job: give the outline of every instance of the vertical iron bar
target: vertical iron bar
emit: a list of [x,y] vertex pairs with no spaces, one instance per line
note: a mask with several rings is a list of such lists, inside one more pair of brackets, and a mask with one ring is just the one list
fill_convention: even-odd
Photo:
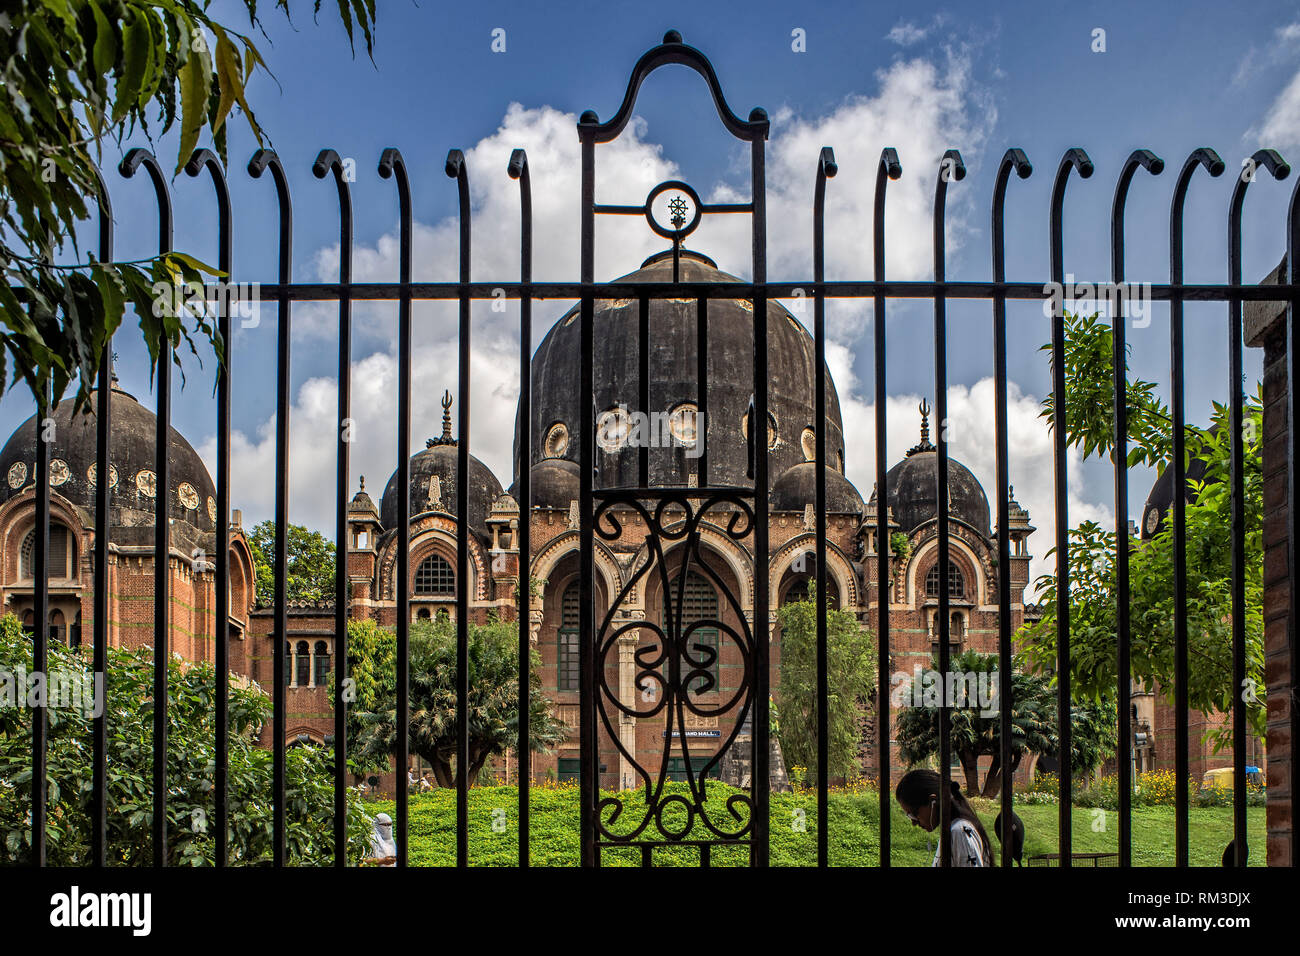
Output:
[[1170,210],[1170,283],[1176,288],[1170,302],[1172,457],[1173,488],[1172,503],[1174,566],[1175,709],[1175,866],[1184,868],[1188,863],[1188,650],[1186,528],[1186,456],[1184,349],[1184,303],[1181,293],[1184,275],[1183,232],[1185,198],[1191,177],[1198,166],[1204,166],[1212,177],[1219,177],[1226,167],[1216,152],[1208,148],[1198,148],[1187,158],[1176,182]]
[[[290,411],[291,303],[285,291],[279,291],[277,306],[277,384],[275,506],[274,623],[273,765],[273,866],[280,867],[286,864],[285,749],[287,695],[285,646],[288,639],[287,598],[288,576],[289,422]],[[276,188],[279,214],[278,260],[278,281],[282,290],[290,283],[292,262],[292,208],[287,179],[278,156],[271,150],[259,149],[249,162],[248,173],[258,179],[269,167]]]
[[[1070,613],[1069,602],[1069,535],[1068,518],[1067,431],[1065,362],[1064,285],[1062,222],[1064,195],[1071,169],[1077,170],[1080,178],[1088,179],[1095,167],[1081,148],[1070,148],[1062,158],[1053,184],[1049,230],[1051,280],[1062,293],[1052,315],[1053,449],[1056,540],[1055,553],[1057,639],[1057,708],[1060,770],[1058,824],[1059,866],[1070,867],[1072,842],[1071,713],[1069,638]],[[1004,833],[1009,831],[1010,821],[1004,821]]]
[[708,484],[708,447],[706,439],[708,419],[708,298],[702,297],[697,300],[697,409],[695,427],[695,435],[696,445],[693,450],[697,457],[697,485],[705,488]]
[[519,181],[521,210],[520,307],[520,402],[517,456],[519,521],[515,544],[518,555],[519,686],[518,695],[518,860],[520,868],[530,866],[530,785],[531,781],[530,722],[531,685],[531,488],[530,479],[531,457],[531,300],[528,288],[532,280],[532,221],[531,180],[525,150],[517,149],[512,152],[508,174]]
[[[1297,509],[1296,421],[1297,409],[1295,381],[1300,367],[1296,360],[1296,312],[1300,301],[1294,294],[1287,302],[1286,342],[1286,422],[1285,443],[1287,468],[1286,475],[1286,536],[1288,599],[1286,623],[1287,664],[1291,696],[1287,702],[1290,742],[1300,740],[1300,710],[1295,690],[1300,673],[1296,636],[1297,556]],[[1296,258],[1300,251],[1300,182],[1293,192],[1288,210],[1286,262],[1290,285],[1300,284],[1300,266]],[[1292,750],[1289,761],[1289,784],[1290,857],[1293,866],[1297,865],[1295,825],[1298,788],[1300,784],[1300,763]]]
[[[751,140],[752,262],[754,289],[754,419],[750,433],[755,449],[754,487],[755,502],[754,579],[755,693],[753,775],[751,779],[755,797],[752,836],[752,864],[765,869],[769,864],[770,762],[769,654],[771,611],[769,593],[769,451],[767,439],[768,420],[768,326],[766,252],[765,133]],[[757,107],[750,114],[750,122],[766,122],[767,114]]]
[[468,826],[469,750],[468,709],[469,665],[468,654],[469,632],[469,502],[470,374],[471,319],[469,289],[471,262],[471,213],[466,161],[461,151],[453,148],[448,155],[445,168],[447,176],[457,180],[459,216],[459,283],[458,385],[459,399],[458,428],[457,511],[457,720],[457,866],[468,866]]
[[[407,776],[409,764],[409,647],[410,603],[409,557],[410,537],[410,384],[411,291],[412,205],[407,171],[401,153],[393,147],[382,152],[378,170],[381,179],[395,178],[399,199],[399,279],[400,291],[398,325],[398,397],[397,450],[398,534],[396,580],[397,616],[396,625],[397,677],[395,823],[396,865],[405,868],[408,857],[408,797]],[[463,560],[456,569],[458,593],[462,579],[469,573]],[[458,600],[458,633],[464,617]],[[459,777],[465,775],[462,762],[457,769]],[[458,532],[464,533],[463,522]]]
[[[999,727],[1000,807],[1004,835],[1009,833],[1013,819],[1012,728],[1012,709],[1013,699],[1009,509],[1010,494],[1007,409],[1008,404],[1006,333],[1006,294],[995,293],[993,297],[995,388],[995,442],[997,507],[999,666],[998,694],[1000,717]],[[1022,149],[1012,148],[1005,153],[997,172],[992,209],[992,279],[997,284],[1006,280],[1004,210],[1006,190],[1013,167],[1019,178],[1026,179],[1033,169]],[[1013,865],[1009,838],[1001,841],[1001,866],[1007,869]]]
[[[638,409],[648,415],[650,400],[650,350],[649,297],[643,294],[639,297],[638,322],[638,344],[639,377]],[[638,486],[644,488],[649,487],[649,443],[642,442],[638,450]]]
[[[91,824],[93,866],[102,867],[106,864],[107,844],[107,692],[109,495],[112,369],[112,340],[110,336],[105,345],[98,376],[96,408],[96,462],[94,579],[95,584],[93,654],[92,672],[95,680],[102,682],[105,706],[93,722],[93,767]],[[99,260],[111,263],[113,255],[113,214],[108,190],[99,167],[92,167],[97,187],[99,226]]]
[[945,151],[937,178],[933,215],[934,280],[940,286],[934,297],[935,373],[935,411],[937,423],[937,444],[936,499],[938,522],[938,564],[940,581],[938,599],[939,670],[942,692],[939,721],[941,791],[939,839],[941,867],[951,867],[951,715],[950,710],[956,701],[949,699],[948,688],[956,686],[948,677],[951,654],[949,608],[950,543],[948,477],[946,329],[946,297],[941,288],[946,278],[944,220],[947,184],[950,179],[963,180],[966,172],[962,158],[956,149]]
[[[1229,409],[1231,436],[1231,583],[1232,609],[1231,618],[1233,675],[1232,696],[1234,866],[1245,866],[1247,851],[1246,782],[1245,777],[1246,707],[1243,689],[1246,679],[1245,608],[1245,525],[1243,419],[1243,347],[1242,300],[1234,295],[1229,298]],[[1262,149],[1255,152],[1239,176],[1233,193],[1228,220],[1228,282],[1234,286],[1242,283],[1241,219],[1245,193],[1257,169],[1262,165],[1277,180],[1285,180],[1291,169],[1274,149]]]
[[1116,289],[1109,299],[1111,305],[1113,386],[1114,446],[1113,452],[1116,537],[1115,565],[1116,579],[1117,694],[1118,704],[1118,834],[1119,866],[1131,866],[1132,731],[1130,709],[1130,608],[1129,559],[1130,555],[1127,462],[1128,453],[1126,307],[1124,248],[1124,213],[1129,187],[1139,165],[1156,176],[1163,171],[1164,162],[1148,150],[1139,149],[1132,152],[1122,168],[1113,197],[1111,227],[1112,279]]
[[216,298],[217,325],[223,351],[217,371],[217,433],[216,518],[214,529],[215,565],[208,563],[204,570],[215,568],[214,660],[215,682],[215,742],[214,766],[215,836],[214,854],[216,867],[225,867],[228,861],[228,802],[229,616],[229,512],[230,442],[230,378],[231,342],[229,296],[231,290],[233,253],[231,206],[227,182],[220,162],[210,150],[200,149],[194,152],[186,166],[187,175],[197,177],[206,167],[213,182],[218,204],[218,268],[224,275],[225,290]]
[[580,862],[583,867],[598,866],[594,814],[599,790],[595,711],[594,541],[592,524],[594,461],[593,349],[594,300],[592,290],[594,279],[594,135],[592,128],[598,121],[595,113],[587,110],[578,121],[582,148],[581,171],[582,181],[581,202],[580,279],[584,287],[581,303],[580,339],[579,432],[580,499],[579,503],[580,563],[579,655],[580,675]]
[[[169,451],[170,421],[171,344],[164,330],[158,344],[156,379],[157,410],[155,439],[154,592],[154,708],[153,721],[154,749],[152,825],[154,867],[165,867],[167,858],[166,781],[168,736],[167,674],[169,659],[169,565],[170,543],[168,512],[170,485]],[[159,210],[159,253],[165,255],[172,251],[173,217],[166,179],[154,156],[145,149],[133,148],[122,160],[118,171],[129,179],[143,165],[152,181]]]
[[[877,734],[879,802],[880,866],[884,868],[891,865],[891,817],[890,794],[891,775],[890,648],[889,609],[891,591],[889,559],[892,554],[888,519],[887,462],[886,300],[883,293],[877,291],[873,302],[875,403],[876,511],[876,566],[878,617]],[[885,199],[888,180],[898,180],[902,172],[895,148],[884,148],[878,164],[873,207],[874,232],[873,280],[881,283],[885,278]]]
[[828,707],[826,573],[826,457],[825,294],[822,284],[825,280],[825,239],[824,234],[826,181],[836,175],[837,166],[831,147],[823,147],[820,154],[816,179],[813,219],[814,317],[814,386],[815,492],[816,654],[817,688],[816,708],[817,722],[817,856],[819,868],[828,866],[828,840],[829,734]]
[[[52,389],[47,381],[38,407],[36,463],[34,569],[35,603],[33,641],[33,673],[44,676],[48,668],[49,609],[48,570],[50,515],[50,445],[56,436],[49,434],[53,423],[49,416]],[[38,867],[46,866],[47,770],[47,700],[40,700],[32,711],[32,772],[31,843],[33,864]]]
[[332,705],[334,713],[334,866],[347,867],[347,702],[343,687],[348,674],[349,575],[348,570],[348,496],[352,426],[350,415],[351,371],[351,303],[353,220],[350,188],[341,159],[335,150],[322,149],[313,165],[313,175],[320,180],[333,171],[340,209],[339,322],[337,415],[339,419],[337,441],[334,657],[334,692]]

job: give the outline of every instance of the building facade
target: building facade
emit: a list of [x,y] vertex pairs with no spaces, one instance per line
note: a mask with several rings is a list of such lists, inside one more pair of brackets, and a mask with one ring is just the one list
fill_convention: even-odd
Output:
[[[791,312],[771,301],[767,316],[769,348],[770,610],[756,610],[753,542],[726,506],[694,518],[690,546],[673,538],[689,516],[626,506],[607,510],[596,533],[596,620],[601,623],[600,786],[627,787],[665,764],[674,777],[714,763],[729,741],[749,747],[739,707],[727,708],[746,683],[745,635],[770,628],[772,685],[779,712],[779,605],[808,597],[815,574],[815,354],[812,337]],[[347,510],[349,616],[394,627],[398,611],[397,552],[400,522],[410,522],[411,620],[456,615],[456,575],[468,573],[471,619],[514,618],[520,547],[530,548],[533,602],[528,632],[540,658],[542,688],[571,734],[551,753],[532,758],[537,779],[571,779],[578,773],[578,430],[578,312],[576,306],[551,328],[534,355],[530,421],[516,421],[516,446],[524,428],[530,436],[531,541],[520,539],[517,473],[508,492],[483,462],[469,458],[469,568],[457,567],[457,436],[452,436],[449,394],[444,397],[442,427],[410,461],[410,514],[398,514],[397,473],[389,478],[377,504],[362,478]],[[938,653],[940,587],[949,592],[951,650],[997,653],[997,538],[984,488],[961,462],[949,461],[950,571],[944,583],[938,570],[937,452],[928,435],[928,407],[921,408],[920,441],[887,474],[890,541],[876,541],[877,493],[866,501],[844,474],[845,457],[870,438],[844,435],[835,384],[826,371],[828,601],[874,628],[880,572],[888,575],[892,673],[910,676]],[[699,412],[695,299],[650,302],[649,409],[635,408],[640,390],[636,300],[599,301],[595,311],[595,406],[599,411],[596,486],[635,488],[643,450],[652,486],[697,487],[702,456],[707,458],[708,486],[744,486],[749,476],[754,311],[748,301],[709,301],[706,417]],[[277,636],[267,595],[255,595],[253,561],[241,528],[231,534],[231,669],[270,689],[276,640],[285,640],[289,741],[323,741],[333,733],[329,678],[334,666],[334,609],[329,602],[290,605],[288,634]],[[110,644],[131,647],[152,641],[152,413],[115,389],[110,560]],[[74,642],[91,621],[95,420],[62,408],[53,447],[51,635]],[[172,648],[190,660],[212,660],[216,633],[211,565],[215,516],[213,483],[188,442],[172,432]],[[30,616],[32,587],[27,538],[34,516],[32,472],[35,418],[21,426],[0,454],[7,496],[0,508],[4,610]],[[662,636],[669,620],[686,632],[696,674],[685,718],[669,736],[663,715],[648,719],[662,675]],[[1025,621],[1032,525],[1013,496],[1010,506],[1012,629]],[[738,282],[699,253],[682,251],[679,277],[686,282]],[[628,282],[674,281],[671,252],[650,257]],[[874,716],[863,725],[862,769],[874,776],[881,760]],[[881,705],[872,686],[862,694],[871,709]],[[897,745],[892,736],[885,751],[898,770]],[[652,521],[667,536],[647,534]],[[513,759],[497,762],[507,775]]]

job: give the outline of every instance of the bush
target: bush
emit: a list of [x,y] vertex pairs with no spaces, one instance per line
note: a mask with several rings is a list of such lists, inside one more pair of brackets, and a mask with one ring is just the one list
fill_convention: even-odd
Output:
[[[153,782],[153,650],[136,650],[109,649],[105,685],[109,768],[107,832],[109,865],[147,865],[152,862]],[[211,665],[190,663],[174,656],[168,665],[168,864],[202,866],[214,863],[215,675]],[[257,686],[239,687],[232,680],[229,697],[228,798],[230,863],[238,865],[270,862],[272,835],[272,754],[255,740],[271,714],[271,701]],[[46,861],[52,865],[88,865],[91,861],[92,759],[93,719],[89,708],[62,706],[48,709]],[[286,751],[286,842],[288,862],[299,865],[326,865],[333,862],[333,748],[300,746]],[[31,735],[34,710],[17,701],[0,697],[0,864],[30,863],[32,782]],[[17,674],[32,668],[32,643],[15,617],[7,615],[0,619],[0,673],[13,685]],[[89,649],[75,650],[51,641],[47,672],[90,680]],[[370,825],[355,790],[349,792],[347,855],[356,864],[368,850]]]

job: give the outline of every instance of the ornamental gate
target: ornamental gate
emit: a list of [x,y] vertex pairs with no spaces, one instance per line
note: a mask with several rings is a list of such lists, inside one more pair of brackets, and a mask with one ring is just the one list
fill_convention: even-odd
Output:
[[[1010,566],[1006,303],[1042,299],[1065,284],[1063,207],[1069,182],[1092,177],[1095,165],[1082,148],[1069,149],[1056,167],[1048,219],[1050,274],[1044,283],[1006,280],[1003,211],[1009,183],[1033,172],[1024,151],[1009,148],[998,167],[991,203],[992,261],[989,281],[949,282],[945,274],[945,198],[967,169],[955,148],[917,175],[934,176],[934,280],[888,280],[884,216],[888,185],[904,173],[898,153],[886,147],[876,167],[872,275],[838,282],[825,280],[824,204],[837,164],[828,145],[808,172],[813,187],[813,275],[794,281],[767,277],[765,155],[770,120],[761,108],[742,118],[732,111],[709,60],[673,31],[635,63],[622,104],[606,121],[590,110],[581,115],[581,274],[576,282],[533,282],[530,171],[523,149],[500,171],[519,181],[521,270],[517,280],[475,278],[471,268],[469,167],[461,150],[450,150],[445,167],[459,194],[459,280],[451,283],[412,282],[412,189],[400,151],[384,150],[377,174],[396,185],[400,211],[400,275],[396,283],[353,283],[352,189],[338,152],[324,148],[312,166],[316,178],[333,178],[339,203],[340,275],[338,283],[297,283],[291,276],[293,221],[288,179],[276,153],[260,149],[248,164],[249,176],[270,174],[280,215],[277,281],[260,286],[278,316],[274,604],[276,675],[286,665],[291,319],[297,301],[335,301],[338,309],[338,417],[351,413],[351,309],[357,300],[398,302],[398,515],[410,516],[412,302],[451,299],[459,304],[457,570],[469,569],[470,302],[503,294],[520,302],[518,497],[519,582],[531,582],[532,301],[578,301],[578,634],[581,863],[596,867],[611,850],[627,848],[649,866],[662,846],[690,845],[706,867],[721,848],[739,848],[756,867],[769,863],[772,609],[769,454],[759,439],[771,417],[769,312],[777,300],[807,295],[813,301],[814,413],[808,457],[815,471],[811,551],[816,609],[817,860],[828,864],[828,791],[827,514],[829,461],[825,331],[826,299],[869,300],[873,306],[876,485],[886,489],[886,308],[895,299],[932,300],[936,420],[947,419],[946,301],[969,298],[989,303],[996,389],[996,511],[998,567]],[[1288,328],[1299,296],[1300,190],[1292,196],[1287,232],[1289,280],[1270,287],[1242,283],[1241,207],[1257,168],[1281,180],[1290,170],[1274,150],[1259,150],[1231,193],[1227,284],[1185,284],[1183,277],[1183,204],[1198,169],[1218,178],[1226,163],[1205,147],[1189,155],[1177,175],[1170,211],[1170,275],[1149,285],[1151,299],[1170,302],[1174,488],[1184,487],[1183,304],[1192,299],[1226,304],[1233,431],[1233,687],[1246,677],[1242,414],[1243,301],[1285,300]],[[705,80],[722,127],[749,147],[750,195],[743,203],[705,203],[686,182],[666,182],[620,206],[595,202],[599,149],[624,133],[646,77],[668,64],[689,67]],[[689,481],[657,481],[648,441],[628,452],[628,480],[606,483],[602,429],[626,427],[595,401],[598,302],[629,302],[639,412],[652,409],[652,303],[686,302],[694,317],[695,404],[666,427],[691,458]],[[746,358],[753,389],[739,414],[747,464],[742,475],[722,470],[710,386],[710,312],[725,302],[743,302],[755,318]],[[867,621],[878,641],[876,703],[881,866],[890,862],[890,562],[888,509],[878,504],[867,532],[875,554],[860,587],[874,593],[877,612]],[[1118,699],[1119,862],[1131,864],[1129,539],[1126,468],[1115,471]],[[596,216],[644,216],[653,231],[671,243],[671,280],[597,282],[594,265]],[[1176,847],[1179,866],[1188,861],[1188,600],[1184,497],[1174,494],[1178,797]],[[749,281],[692,280],[683,244],[705,216],[748,216],[752,237]],[[155,573],[154,849],[157,866],[167,862],[166,669],[171,625],[167,574]],[[339,573],[335,598],[334,790],[335,847],[345,842],[348,576]],[[408,765],[411,594],[410,521],[400,519],[397,556],[397,767]],[[170,359],[165,342],[157,367],[155,570],[168,566]],[[231,379],[240,375],[240,355],[232,353],[217,375],[216,537],[230,541]],[[35,611],[45,621],[49,609],[50,443],[41,435],[36,457]],[[456,574],[458,767],[469,765],[469,573]],[[1137,149],[1120,168],[1112,206],[1112,284],[1125,284],[1124,210],[1137,171],[1160,174],[1165,163],[1149,150]],[[233,219],[224,171],[213,153],[198,149],[186,168],[191,178],[207,173],[215,193],[220,269],[233,280]],[[286,863],[285,773],[286,687],[274,684],[274,865]],[[1070,714],[1070,577],[1064,561],[1056,570],[1058,714]],[[109,712],[96,718],[94,741],[94,860],[105,862]],[[156,192],[161,252],[171,249],[172,217],[168,182],[152,154],[133,148],[120,165],[123,177],[145,170]],[[948,437],[937,431],[938,581],[948,581],[951,562]],[[1116,462],[1128,459],[1125,324],[1121,309],[1113,317]],[[643,540],[643,558],[598,601],[600,548],[634,533]],[[1235,847],[1246,845],[1245,702],[1233,696]],[[519,708],[518,864],[529,865],[529,717]],[[1060,720],[1060,863],[1070,865],[1072,779],[1070,721]],[[1053,451],[1057,554],[1068,551],[1066,433],[1057,423]],[[339,435],[336,568],[348,567],[349,442]],[[218,734],[215,785],[217,861],[227,863],[228,745]],[[1054,404],[1064,408],[1065,310],[1058,294],[1050,318]],[[112,433],[107,362],[98,379],[97,469],[108,474]],[[998,574],[1000,672],[1013,669],[1011,575]],[[940,707],[941,833],[950,821],[951,714]],[[723,800],[712,783],[721,761],[738,757],[749,767],[747,788]],[[940,673],[950,669],[950,588],[938,586],[936,625]],[[46,711],[33,720],[33,793],[46,793]],[[229,620],[230,551],[219,545],[215,563],[216,621]],[[457,780],[457,862],[469,864],[468,774]],[[728,541],[750,564],[724,577],[705,556],[711,541]],[[94,668],[105,671],[108,599],[102,586],[95,594]],[[601,788],[602,738],[631,773],[622,790]],[[217,726],[227,726],[228,646],[216,643]],[[398,866],[408,864],[408,798],[397,786],[395,830]],[[112,259],[112,209],[101,177],[99,258]],[[34,860],[45,861],[46,801],[32,800]],[[1011,766],[1011,699],[1000,696],[1001,766]],[[520,699],[529,695],[530,628],[519,626]],[[107,579],[108,535],[95,535],[95,580]],[[647,720],[662,734],[657,750],[628,743]],[[231,306],[211,287],[222,338],[230,342]],[[96,491],[95,528],[108,528],[109,481]],[[1295,621],[1295,535],[1288,545],[1289,621]],[[520,623],[537,611],[530,586],[516,588]],[[1287,385],[1286,446],[1294,449],[1295,395]],[[35,670],[46,668],[48,634],[35,628]],[[1288,529],[1295,528],[1294,469],[1287,476]],[[1002,813],[1012,808],[1012,774],[1001,775]],[[647,612],[647,590],[666,596],[662,615]],[[1295,687],[1296,647],[1288,628],[1290,686]],[[718,728],[714,744],[695,744],[704,726]],[[667,224],[655,216],[664,195],[672,196]],[[1294,759],[1288,767],[1292,812],[1297,791]],[[712,587],[714,603],[697,597],[700,579]],[[1294,339],[1287,337],[1287,365],[1294,368]],[[632,682],[610,677],[631,668]],[[722,658],[737,662],[724,676]]]

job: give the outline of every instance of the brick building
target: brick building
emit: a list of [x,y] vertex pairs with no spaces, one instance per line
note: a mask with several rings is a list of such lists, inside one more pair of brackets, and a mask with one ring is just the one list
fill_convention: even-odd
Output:
[[[666,756],[673,775],[707,764],[748,728],[738,721],[753,628],[770,627],[773,690],[779,685],[780,637],[775,607],[806,596],[814,574],[814,349],[811,335],[787,309],[772,301],[767,316],[769,342],[770,614],[756,614],[752,535],[736,504],[723,502],[691,516],[676,505],[659,514],[630,503],[610,507],[598,521],[595,562],[600,654],[601,786],[634,786],[641,771],[656,773]],[[650,484],[688,488],[698,485],[697,428],[703,433],[708,487],[743,486],[748,481],[753,311],[748,301],[710,301],[706,417],[698,411],[695,299],[683,298],[650,303],[650,409],[637,411],[640,358],[628,326],[639,321],[636,301],[601,301],[595,310],[595,400],[599,415],[596,486],[636,487],[641,446],[647,447]],[[891,673],[911,674],[938,650],[937,457],[923,407],[919,442],[888,474],[891,541],[876,542],[876,494],[867,503],[844,474],[844,459],[865,436],[844,436],[835,384],[827,373],[827,567],[832,604],[874,625],[879,560],[890,577]],[[577,307],[553,325],[534,355],[531,421],[515,425],[530,428],[533,609],[528,628],[540,656],[542,688],[573,733],[550,754],[534,756],[536,777],[571,778],[578,773],[578,427]],[[399,521],[410,521],[411,619],[455,614],[457,451],[447,394],[441,432],[410,460],[410,515],[399,516],[395,472],[376,504],[363,479],[348,508],[350,616],[393,627],[397,613],[396,553]],[[110,644],[135,647],[152,641],[153,414],[124,392],[115,389],[110,554]],[[77,418],[65,404],[58,413],[52,468],[55,566],[51,595],[51,634],[75,642],[91,622],[95,418]],[[211,478],[188,442],[172,432],[172,648],[192,660],[214,658],[213,573],[203,557],[214,552],[215,501]],[[948,578],[951,649],[995,653],[998,633],[996,539],[986,494],[970,470],[950,461],[951,571]],[[509,493],[483,463],[471,457],[469,491],[470,615],[514,618],[519,546],[517,475]],[[327,682],[334,666],[334,607],[323,602],[290,605],[286,649],[287,740],[324,740],[334,730]],[[32,587],[26,539],[34,517],[32,466],[35,418],[21,425],[0,454],[8,496],[0,508],[4,608],[30,617]],[[231,532],[231,668],[269,690],[273,686],[274,614],[255,600],[253,562],[241,528]],[[661,641],[665,631],[685,632],[693,670],[684,719],[669,731],[655,698],[662,689]],[[1013,630],[1024,621],[1029,562],[1029,514],[1011,500]],[[679,277],[692,282],[738,282],[701,254],[683,251]],[[652,256],[627,281],[674,281],[671,253]],[[864,771],[874,773],[878,766],[874,719],[864,729]],[[637,436],[645,422],[662,441]],[[888,749],[897,771],[897,746]]]

